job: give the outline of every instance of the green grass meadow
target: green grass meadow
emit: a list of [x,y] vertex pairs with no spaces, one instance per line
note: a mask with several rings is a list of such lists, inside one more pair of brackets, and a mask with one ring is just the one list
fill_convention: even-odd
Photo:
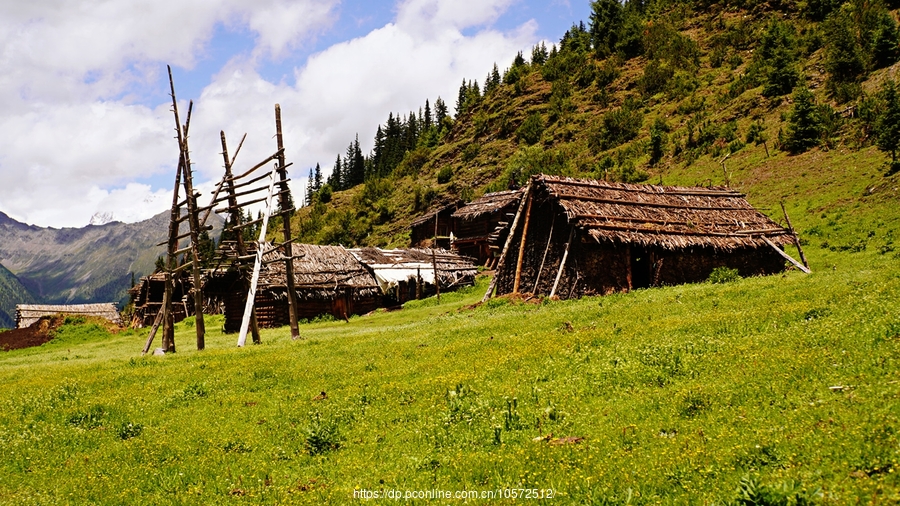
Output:
[[41,347],[0,353],[0,504],[355,504],[354,490],[552,490],[553,498],[527,500],[514,498],[419,500],[410,503],[701,504],[895,504],[900,502],[900,272],[896,254],[867,250],[852,252],[809,247],[813,275],[791,271],[783,275],[653,289],[573,301],[495,299],[474,308],[488,284],[483,277],[473,289],[407,304],[405,309],[341,321],[301,324],[302,341],[291,341],[288,328],[263,331],[263,345],[235,347],[237,336],[220,333],[221,317],[209,318],[206,351],[194,351],[191,320],[178,324],[175,355],[140,357],[147,330],[109,334],[97,324],[66,325],[55,340]]

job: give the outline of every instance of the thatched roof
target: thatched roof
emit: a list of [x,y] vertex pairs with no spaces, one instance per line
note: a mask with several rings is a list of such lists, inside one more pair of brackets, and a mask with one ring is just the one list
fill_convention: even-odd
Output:
[[436,215],[447,212],[451,212],[454,211],[464,204],[462,201],[457,201],[440,207],[412,221],[410,227],[416,227],[434,221]]
[[47,316],[59,314],[82,316],[92,316],[101,317],[117,324],[121,324],[121,318],[117,308],[116,303],[96,303],[94,304],[60,305],[43,305],[21,304],[16,306],[17,324],[18,328],[28,327],[43,316]]
[[763,236],[780,246],[792,242],[788,231],[751,206],[743,194],[727,188],[681,187],[628,184],[540,175],[531,180],[538,195],[543,194],[558,202],[565,213],[569,223],[585,231],[598,242],[607,241],[660,247],[671,250],[692,247],[710,247],[721,250],[731,250],[741,247],[766,247]]
[[490,214],[498,212],[507,207],[518,203],[523,193],[524,189],[488,193],[482,196],[458,210],[453,215],[454,218],[459,218],[467,220],[472,220],[486,214]]
[[[346,288],[353,288],[358,295],[369,296],[378,295],[378,286],[373,277],[357,259],[347,249],[340,246],[328,246],[304,244],[292,244],[293,268],[296,288],[298,292],[311,291],[322,291],[330,293]],[[264,254],[265,266],[260,275],[260,286],[286,286],[285,267],[283,262],[276,260],[282,256],[280,251]]]
[[[354,257],[371,270],[379,281],[383,289],[393,281],[405,279],[413,279],[417,276],[421,276],[427,283],[434,283],[434,264],[437,263],[437,273],[442,287],[471,283],[477,273],[477,269],[472,258],[462,256],[445,250],[422,248],[386,250],[371,247],[350,250]],[[393,274],[388,273],[393,270]]]

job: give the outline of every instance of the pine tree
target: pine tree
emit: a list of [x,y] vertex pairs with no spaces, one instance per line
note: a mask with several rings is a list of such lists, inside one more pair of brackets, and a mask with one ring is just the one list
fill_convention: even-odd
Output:
[[313,189],[316,193],[320,190],[323,184],[323,179],[321,169],[319,163],[317,163],[314,171],[313,184]]
[[342,184],[343,171],[341,157],[342,156],[338,155],[337,156],[332,172],[327,181],[327,184],[335,191],[339,191],[343,189]]
[[428,99],[426,99],[423,118],[424,123],[424,127],[426,130],[431,128],[434,125],[432,113]]
[[876,121],[876,130],[878,134],[876,141],[878,148],[883,151],[891,153],[890,175],[898,171],[897,153],[900,149],[900,94],[894,81],[888,80],[884,84],[880,93],[880,97],[883,102],[884,106]]
[[548,55],[547,49],[543,41],[540,44],[533,47],[532,52],[531,61],[532,65],[543,65],[547,61]]
[[790,113],[785,144],[786,149],[793,153],[800,153],[820,144],[822,133],[822,121],[813,95],[808,88],[803,87],[796,90],[793,96],[794,105]]
[[311,204],[315,190],[314,187],[314,176],[313,169],[310,169],[309,173],[308,180],[304,202],[304,205],[307,206],[311,205]]
[[459,118],[465,111],[466,102],[469,88],[465,79],[463,79],[462,83],[459,89],[458,94],[456,105],[456,117]]
[[591,43],[597,56],[602,59],[614,54],[619,40],[619,34],[623,25],[622,4],[617,0],[595,0],[591,3],[590,26],[590,37]]
[[873,67],[876,69],[889,66],[896,62],[898,57],[898,50],[900,50],[900,32],[898,32],[897,24],[891,14],[887,11],[883,11],[878,15],[872,35],[873,39],[871,52]]

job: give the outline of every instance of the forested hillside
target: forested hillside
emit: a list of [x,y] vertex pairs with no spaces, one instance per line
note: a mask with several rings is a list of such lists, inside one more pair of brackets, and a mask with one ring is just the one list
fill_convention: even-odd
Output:
[[[694,185],[729,185],[746,192],[750,201],[780,218],[779,201],[784,201],[804,235],[834,249],[893,248],[891,230],[900,224],[894,204],[897,196],[896,154],[900,141],[900,100],[893,80],[899,42],[895,5],[868,1],[696,2],[599,0],[592,3],[591,19],[575,23],[557,44],[541,44],[505,65],[486,70],[487,76],[461,82],[452,116],[444,99],[426,100],[418,111],[388,114],[387,123],[377,126],[373,152],[363,155],[357,137],[329,168],[312,170],[305,208],[294,217],[302,241],[350,245],[405,245],[409,221],[444,202],[506,188],[510,181],[524,183],[531,174],[544,173],[620,181]],[[864,217],[874,209],[883,209],[876,224]]]
[[18,279],[7,269],[0,264],[0,328],[15,328],[15,309],[17,304],[33,303],[38,301]]

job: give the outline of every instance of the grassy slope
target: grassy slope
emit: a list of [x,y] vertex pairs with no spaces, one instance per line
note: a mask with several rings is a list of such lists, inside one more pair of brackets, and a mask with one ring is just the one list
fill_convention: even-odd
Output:
[[[716,285],[679,286],[576,301],[513,305],[502,299],[474,309],[459,308],[480,298],[485,283],[466,293],[412,304],[403,311],[302,326],[303,341],[291,341],[286,329],[265,331],[263,345],[235,349],[235,336],[209,332],[206,352],[191,351],[192,329],[180,325],[178,355],[138,358],[144,332],[106,336],[101,329],[67,328],[61,340],[40,348],[0,354],[0,382],[5,389],[0,425],[0,503],[73,503],[350,502],[354,488],[482,490],[519,486],[555,489],[561,502],[632,503],[693,504],[735,499],[740,483],[807,496],[822,504],[887,503],[900,500],[900,321],[896,313],[900,281],[896,258],[872,252],[834,252],[812,247],[813,275],[789,274]],[[555,446],[532,439],[547,434],[585,437],[580,444]],[[313,400],[323,390],[328,399]]]

